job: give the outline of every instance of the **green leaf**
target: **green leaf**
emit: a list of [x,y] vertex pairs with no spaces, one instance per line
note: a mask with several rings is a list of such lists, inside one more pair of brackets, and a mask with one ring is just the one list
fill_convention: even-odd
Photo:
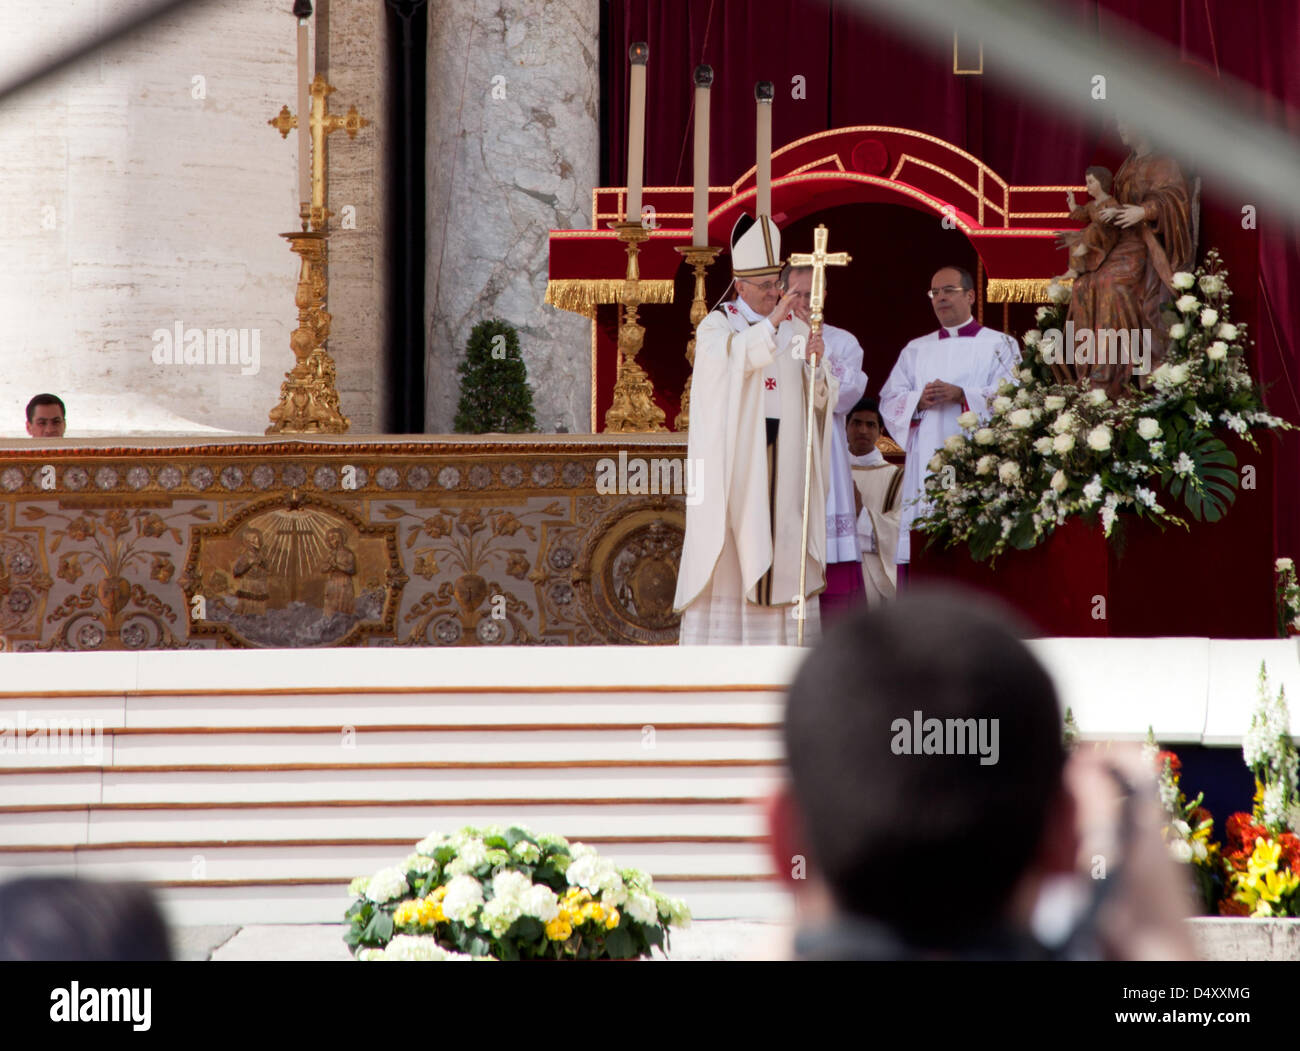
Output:
[[[1220,520],[1234,501],[1238,481],[1236,456],[1222,441],[1208,432],[1194,432],[1181,420],[1177,420],[1172,428],[1177,435],[1178,452],[1185,452],[1192,461],[1199,484],[1189,475],[1180,476],[1168,471],[1168,488],[1172,498],[1181,498],[1194,520],[1214,522]],[[1177,459],[1177,451],[1172,458]]]
[[534,917],[524,916],[516,920],[511,929],[510,936],[523,941],[535,941],[544,935],[544,925]]
[[612,931],[608,932],[605,937],[605,948],[610,957],[616,959],[629,959],[636,955],[634,944],[629,931],[620,926]]

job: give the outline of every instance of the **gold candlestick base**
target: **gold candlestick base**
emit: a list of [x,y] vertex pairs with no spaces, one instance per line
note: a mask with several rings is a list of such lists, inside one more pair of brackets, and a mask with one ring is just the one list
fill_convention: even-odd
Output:
[[317,433],[340,434],[349,432],[350,420],[341,414],[335,382],[336,370],[334,361],[324,348],[330,330],[331,316],[324,308],[326,288],[325,271],[327,234],[318,231],[281,234],[290,242],[291,250],[301,258],[300,276],[295,295],[299,323],[289,339],[296,361],[281,387],[280,403],[269,412],[270,423],[266,435],[289,433]]
[[612,404],[605,416],[605,431],[622,433],[666,431],[665,414],[653,401],[653,384],[644,370],[636,363],[635,357],[643,345],[645,330],[637,321],[637,309],[641,302],[640,294],[638,256],[640,243],[650,237],[650,232],[638,221],[611,224],[625,244],[628,257],[627,272],[621,296],[623,311],[618,338],[620,357]]
[[[687,345],[686,357],[693,370],[696,340],[694,333],[708,312],[705,288],[705,279],[708,268],[722,250],[721,247],[693,245],[676,249],[694,269],[695,281],[694,296],[690,313],[692,333]],[[689,430],[689,412],[692,376],[688,377],[683,389],[680,411],[674,422],[674,431],[683,432]]]

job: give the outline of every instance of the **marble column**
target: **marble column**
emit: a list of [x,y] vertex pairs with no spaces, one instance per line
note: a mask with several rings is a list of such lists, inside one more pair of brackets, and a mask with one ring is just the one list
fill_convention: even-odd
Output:
[[438,7],[429,20],[427,139],[427,430],[449,432],[459,396],[458,366],[474,324],[497,316],[517,327],[533,393],[539,431],[590,430],[590,324],[581,317],[544,305],[549,229],[590,227],[591,191],[598,179],[599,0],[574,0],[561,4],[535,0],[464,0]]

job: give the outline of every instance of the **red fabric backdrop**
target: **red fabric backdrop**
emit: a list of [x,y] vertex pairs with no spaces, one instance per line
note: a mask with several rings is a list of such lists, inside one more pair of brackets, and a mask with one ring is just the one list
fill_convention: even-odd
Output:
[[[608,0],[603,7],[602,184],[624,183],[628,44],[639,39],[650,43],[645,185],[691,184],[692,70],[701,61],[713,66],[710,182],[730,183],[755,163],[753,83],[762,78],[776,83],[772,141],[778,147],[815,132],[856,124],[892,124],[934,134],[978,156],[1013,184],[1079,184],[1089,163],[1117,168],[1125,153],[1110,125],[1061,117],[1022,93],[999,86],[988,63],[985,76],[954,76],[951,36],[921,45],[883,25],[866,20],[845,0]],[[1300,35],[1300,4],[1249,0],[1052,0],[1077,24],[1079,35],[1106,44],[1135,25],[1179,48],[1185,62],[1211,85],[1221,73],[1254,86],[1254,112],[1300,135],[1300,65],[1294,58]],[[1239,195],[1207,184],[1203,187],[1200,250],[1218,246],[1232,277],[1234,318],[1248,322],[1257,344],[1255,365],[1271,411],[1300,424],[1300,231],[1262,210],[1253,229],[1243,229]],[[854,278],[855,317],[845,318],[831,296],[827,320],[856,330],[867,349],[870,390],[877,391],[902,343],[933,323],[913,294],[936,266],[961,256],[962,248],[921,235],[901,236],[914,221],[903,208],[862,205],[838,210],[835,247],[860,252],[871,246]],[[1278,553],[1300,556],[1300,437],[1291,434],[1276,448],[1275,527]],[[685,369],[683,351],[691,286],[682,276],[673,308],[683,340],[648,346],[639,359],[652,375],[671,423]],[[1031,325],[1032,310],[1012,306],[1009,327],[1018,333]],[[1000,328],[1002,307],[991,305],[985,322]],[[803,77],[804,99],[792,98],[795,77]],[[601,323],[613,325],[613,308],[601,308]],[[709,289],[716,296],[727,282],[722,276]],[[597,408],[603,418],[607,394]]]

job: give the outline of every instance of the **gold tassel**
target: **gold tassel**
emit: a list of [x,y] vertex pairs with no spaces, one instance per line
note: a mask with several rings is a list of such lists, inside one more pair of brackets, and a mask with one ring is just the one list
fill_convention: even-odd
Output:
[[[620,302],[625,284],[625,279],[557,279],[548,281],[544,302],[553,306],[591,318],[595,317],[595,307],[599,304],[614,304]],[[664,304],[674,302],[674,280],[639,280],[640,303],[645,304]]]
[[[985,299],[990,302],[1045,303],[1051,302],[1046,291],[1052,279],[988,279]],[[1073,283],[1067,279],[1057,282],[1067,288]]]

